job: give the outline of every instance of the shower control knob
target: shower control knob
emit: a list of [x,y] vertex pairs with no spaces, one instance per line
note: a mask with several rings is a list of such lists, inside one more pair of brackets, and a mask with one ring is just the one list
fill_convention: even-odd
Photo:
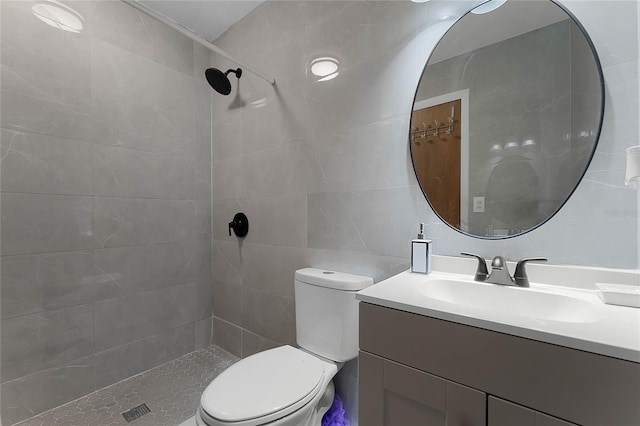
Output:
[[232,229],[236,236],[241,238],[246,236],[248,232],[249,226],[248,218],[245,214],[240,212],[241,213],[236,213],[233,219],[229,224],[229,236],[232,236]]

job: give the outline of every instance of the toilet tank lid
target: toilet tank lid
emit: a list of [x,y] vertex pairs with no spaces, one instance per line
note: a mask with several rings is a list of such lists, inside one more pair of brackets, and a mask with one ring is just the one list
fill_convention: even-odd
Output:
[[373,279],[370,277],[334,271],[333,270],[312,268],[305,268],[295,271],[295,280],[305,283],[323,287],[347,291],[357,291],[365,288],[373,284]]

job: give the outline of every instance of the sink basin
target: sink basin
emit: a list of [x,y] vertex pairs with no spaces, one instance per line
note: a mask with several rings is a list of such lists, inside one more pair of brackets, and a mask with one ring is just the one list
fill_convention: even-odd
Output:
[[554,292],[549,292],[534,288],[525,288],[506,286],[470,281],[461,281],[449,279],[434,279],[419,285],[418,292],[438,304],[445,304],[454,309],[458,307],[463,308],[467,311],[481,311],[511,316],[533,318],[540,320],[570,323],[582,323],[596,321],[598,317],[596,309],[591,302],[579,298]]

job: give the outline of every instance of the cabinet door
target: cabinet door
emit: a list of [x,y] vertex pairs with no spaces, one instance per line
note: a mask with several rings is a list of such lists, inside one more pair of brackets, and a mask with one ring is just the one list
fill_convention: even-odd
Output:
[[486,395],[481,392],[365,352],[361,351],[359,359],[359,425],[364,426],[486,426]]
[[516,425],[521,426],[576,426],[575,424],[547,415],[501,399],[490,396],[488,398],[488,426],[512,426]]

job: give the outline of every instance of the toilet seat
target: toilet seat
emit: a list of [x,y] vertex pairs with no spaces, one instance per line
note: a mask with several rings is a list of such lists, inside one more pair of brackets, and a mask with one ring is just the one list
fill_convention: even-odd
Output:
[[200,408],[202,419],[212,426],[224,425],[245,426],[262,425],[286,416],[302,408],[323,389],[326,363],[318,358],[303,351],[289,346],[282,346],[253,355],[238,362],[230,367],[213,380],[202,395]]

